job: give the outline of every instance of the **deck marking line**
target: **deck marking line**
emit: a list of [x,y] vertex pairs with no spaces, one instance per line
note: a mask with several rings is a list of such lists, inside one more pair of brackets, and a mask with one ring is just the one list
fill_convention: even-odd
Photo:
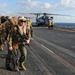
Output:
[[52,53],[54,53],[54,52],[43,45],[41,44],[42,47],[46,49]]
[[43,45],[41,44],[42,47],[46,49],[52,53],[56,56],[63,60],[65,62],[69,65],[75,68],[75,65],[67,61],[66,59],[54,52]]

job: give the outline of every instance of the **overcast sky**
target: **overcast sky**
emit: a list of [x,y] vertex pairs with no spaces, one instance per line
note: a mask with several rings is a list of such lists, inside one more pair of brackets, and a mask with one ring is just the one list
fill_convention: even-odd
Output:
[[[0,0],[0,15],[2,15],[7,16],[5,15],[13,16],[17,16],[22,15],[18,13],[38,13],[36,12],[40,13],[43,12],[41,13],[47,12],[45,13],[57,14],[68,15],[75,16],[75,0]],[[74,22],[75,24],[75,17],[71,17],[61,16],[54,16],[54,21],[57,22]],[[26,14],[23,16],[28,16]]]

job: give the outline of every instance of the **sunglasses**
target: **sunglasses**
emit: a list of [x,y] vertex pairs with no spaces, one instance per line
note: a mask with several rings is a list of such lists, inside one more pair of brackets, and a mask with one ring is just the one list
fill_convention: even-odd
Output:
[[25,22],[27,21],[20,20],[20,22]]

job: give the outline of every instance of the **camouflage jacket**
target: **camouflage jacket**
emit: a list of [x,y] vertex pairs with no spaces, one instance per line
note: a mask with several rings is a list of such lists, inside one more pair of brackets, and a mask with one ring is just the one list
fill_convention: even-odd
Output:
[[21,35],[21,34],[17,25],[13,26],[10,32],[8,37],[9,43],[8,42],[9,46],[12,46],[13,44],[17,44],[21,42],[22,43],[23,41],[24,43],[26,39],[29,39],[28,33]]

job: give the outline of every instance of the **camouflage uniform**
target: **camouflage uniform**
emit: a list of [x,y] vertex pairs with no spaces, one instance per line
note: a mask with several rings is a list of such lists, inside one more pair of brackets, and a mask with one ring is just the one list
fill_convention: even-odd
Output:
[[3,25],[3,26],[5,30],[5,36],[6,34],[5,39],[7,40],[8,35],[12,27],[13,26],[18,24],[18,18],[9,18],[11,19],[6,19],[8,20],[4,22]]
[[3,27],[5,30],[5,40],[7,40],[8,35],[12,27],[12,24],[8,21],[7,21],[3,23]]
[[30,23],[31,27],[30,25],[31,32],[30,30],[31,34],[31,37],[33,37],[33,32],[32,21],[30,19]]
[[[20,50],[21,56],[19,60],[19,62],[20,64],[25,62],[27,55],[27,50],[25,46],[25,40],[28,39],[27,35],[25,34],[21,35],[23,34],[20,34],[20,31],[17,25],[13,26],[13,27],[9,35],[9,46],[12,46],[13,48],[13,50],[16,54],[17,56],[18,52],[18,48]],[[18,65],[18,64],[17,63],[17,65]]]
[[27,34],[31,41],[31,37],[33,37],[33,31],[32,22],[33,21],[29,20],[27,22]]
[[2,25],[0,28],[0,50],[3,50],[4,40],[5,40],[4,37],[4,30]]

